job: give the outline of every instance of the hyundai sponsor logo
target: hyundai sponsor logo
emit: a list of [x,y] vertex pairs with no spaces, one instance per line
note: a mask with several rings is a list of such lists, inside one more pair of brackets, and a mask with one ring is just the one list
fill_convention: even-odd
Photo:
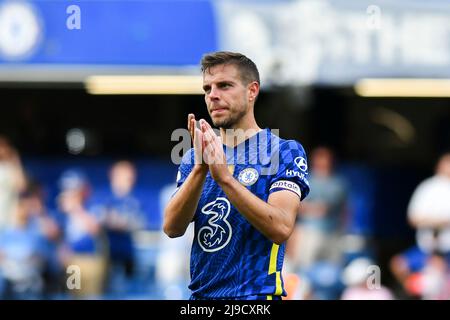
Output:
[[305,158],[301,157],[296,157],[294,160],[294,162],[299,169],[304,172],[306,172],[308,168],[307,162]]

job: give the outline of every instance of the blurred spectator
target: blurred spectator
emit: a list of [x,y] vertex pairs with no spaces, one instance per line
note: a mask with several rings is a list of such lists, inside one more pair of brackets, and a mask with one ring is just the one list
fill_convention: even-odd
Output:
[[450,299],[450,275],[449,271],[450,259],[450,252],[443,255],[430,252],[424,252],[417,246],[415,246],[393,257],[390,265],[391,271],[397,280],[402,286],[403,291],[411,298],[432,299]]
[[285,272],[284,270],[283,274],[284,284],[287,295],[284,299],[285,300],[301,300],[305,299],[303,288],[301,285],[303,285],[300,278],[297,274],[293,273]]
[[13,216],[12,222],[4,231],[0,236],[0,281],[3,281],[3,289],[0,295],[7,299],[36,299],[41,298],[44,290],[43,276],[47,260],[47,255],[45,237],[36,226],[33,214],[33,204],[28,193],[24,193],[20,198],[17,208]]
[[391,258],[391,271],[409,296],[425,299],[450,299],[450,293],[449,273],[450,259],[450,152],[441,156],[436,166],[435,175],[420,183],[414,192],[408,207],[408,219],[412,226],[417,229],[416,234],[417,245]]
[[[162,298],[169,300],[187,299],[191,294],[186,289],[188,286],[190,278],[189,272],[190,250],[194,235],[193,224],[189,224],[185,234],[181,237],[171,239],[161,230],[160,236],[159,251],[156,262],[156,278],[158,287],[162,294]],[[167,203],[176,190],[176,183],[167,185],[161,190],[160,197],[160,207],[165,208]],[[163,212],[160,213],[163,217]]]
[[38,234],[42,237],[45,256],[45,263],[43,272],[44,284],[44,294],[48,295],[60,293],[63,283],[62,279],[63,271],[57,255],[58,249],[60,243],[62,232],[58,224],[56,215],[50,213],[47,209],[44,203],[44,194],[41,186],[35,181],[28,181],[28,187],[21,197],[27,208],[29,215],[29,221],[30,229]]
[[61,253],[63,264],[67,267],[73,265],[78,267],[81,272],[80,288],[71,289],[70,293],[76,297],[85,298],[97,298],[103,293],[105,281],[108,255],[108,249],[107,240],[97,219],[86,207],[86,203],[89,193],[89,187],[87,179],[84,173],[78,170],[71,169],[63,173],[60,179],[59,184],[61,191],[58,197],[58,201],[60,209],[66,216],[64,235],[65,245]]
[[140,202],[138,198],[133,194],[133,188],[136,182],[137,174],[134,164],[128,161],[119,161],[114,163],[110,170],[109,175],[111,194],[103,199],[97,199],[98,204],[94,206],[96,213],[107,234],[109,245],[109,255],[111,264],[109,270],[109,289],[113,293],[124,293],[127,289],[127,280],[131,279],[134,273],[135,249],[133,238],[133,232],[145,228],[145,221]]
[[12,216],[16,210],[16,205],[17,207],[19,193],[24,190],[26,186],[26,182],[19,154],[5,137],[0,135],[0,234],[11,222]]
[[346,287],[342,294],[341,299],[344,300],[393,300],[393,295],[389,289],[379,284],[379,286],[370,287],[368,283],[369,267],[374,264],[370,259],[362,257],[353,260],[344,270],[342,274],[342,281],[346,286]]
[[342,229],[344,225],[344,217],[347,199],[347,189],[343,179],[338,176],[334,171],[334,155],[330,149],[323,147],[319,147],[312,151],[311,156],[311,161],[312,167],[310,173],[310,180],[311,191],[307,199],[302,202],[296,228],[288,243],[288,263],[293,270],[307,270],[317,262],[321,261],[325,261],[333,263],[338,263],[341,256],[340,242]]
[[422,271],[419,286],[419,291],[423,300],[450,300],[450,281],[449,264],[450,260],[448,255],[444,257],[438,254],[434,254],[428,259],[425,267]]
[[408,209],[408,218],[413,227],[417,228],[416,237],[417,243],[424,252],[429,252],[436,250],[444,253],[450,251],[450,157],[450,153],[446,153],[440,158],[437,164],[434,176],[427,179],[418,185],[412,196]]
[[341,278],[342,268],[340,264],[324,260],[315,263],[309,267],[307,271],[302,273],[301,279],[309,284],[309,291],[307,297],[308,299],[327,300],[335,300],[339,298],[343,289],[343,285]]

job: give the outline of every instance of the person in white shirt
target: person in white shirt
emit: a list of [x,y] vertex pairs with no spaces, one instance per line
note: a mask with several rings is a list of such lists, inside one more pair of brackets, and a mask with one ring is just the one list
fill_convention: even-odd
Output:
[[450,252],[450,153],[446,153],[440,157],[436,167],[435,175],[423,181],[416,189],[413,194],[408,207],[408,219],[412,226],[417,229],[416,237],[418,246],[425,252],[437,251],[443,253]]
[[0,135],[0,233],[6,228],[11,225],[13,213],[17,210],[17,207],[19,195],[26,187],[26,180],[18,152],[15,150],[6,137]]

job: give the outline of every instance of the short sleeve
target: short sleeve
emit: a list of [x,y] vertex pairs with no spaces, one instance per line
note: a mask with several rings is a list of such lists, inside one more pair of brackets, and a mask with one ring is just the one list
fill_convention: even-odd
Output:
[[273,175],[270,182],[269,193],[270,194],[277,191],[287,190],[297,194],[302,201],[308,194],[310,189],[308,179],[308,166],[306,154],[301,144],[293,140],[281,142],[279,152],[279,164],[277,173]]

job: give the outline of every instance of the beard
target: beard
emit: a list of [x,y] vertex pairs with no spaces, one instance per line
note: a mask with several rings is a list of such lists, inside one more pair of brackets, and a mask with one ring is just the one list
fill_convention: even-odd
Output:
[[230,129],[234,128],[237,123],[245,116],[246,112],[245,108],[242,108],[242,109],[233,113],[231,113],[227,116],[223,116],[215,120],[212,116],[211,118],[214,125],[216,127],[224,129]]

